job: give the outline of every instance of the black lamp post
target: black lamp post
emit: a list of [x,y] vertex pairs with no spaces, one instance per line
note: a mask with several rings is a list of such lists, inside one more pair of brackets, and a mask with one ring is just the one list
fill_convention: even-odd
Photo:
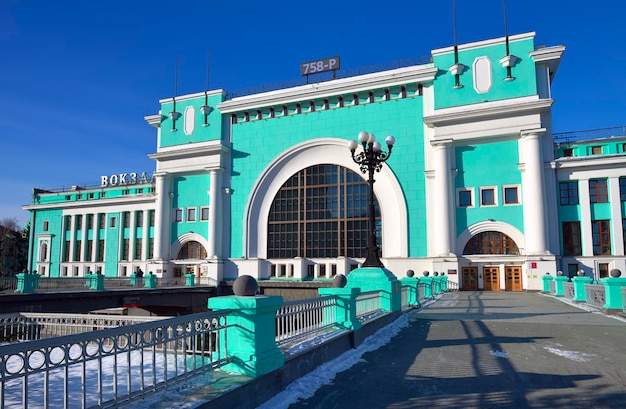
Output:
[[376,142],[375,135],[362,130],[358,135],[358,139],[363,147],[363,151],[355,155],[358,144],[355,140],[350,140],[349,147],[352,158],[360,167],[361,173],[368,174],[369,194],[369,211],[368,224],[369,230],[366,259],[362,265],[364,267],[385,267],[378,256],[379,248],[376,241],[374,194],[374,173],[379,172],[382,168],[382,164],[390,157],[395,139],[393,136],[388,136],[385,140],[388,148],[388,152],[383,152],[380,142]]

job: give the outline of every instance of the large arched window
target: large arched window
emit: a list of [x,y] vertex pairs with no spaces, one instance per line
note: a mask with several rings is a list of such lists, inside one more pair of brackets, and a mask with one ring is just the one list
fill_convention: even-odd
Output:
[[[339,165],[315,165],[302,170],[290,178],[281,188],[273,200],[269,215],[268,232],[268,258],[291,258],[295,257],[316,258],[332,258],[340,256],[359,258],[365,257],[368,233],[368,184],[360,175]],[[377,240],[380,247],[380,211],[375,200],[377,235]]]
[[187,259],[207,259],[207,254],[206,249],[200,243],[196,241],[188,241],[183,245],[179,251],[177,258],[178,260]]
[[508,235],[495,231],[487,231],[476,234],[468,241],[463,251],[463,255],[478,254],[490,254],[519,255],[519,250],[515,242]]

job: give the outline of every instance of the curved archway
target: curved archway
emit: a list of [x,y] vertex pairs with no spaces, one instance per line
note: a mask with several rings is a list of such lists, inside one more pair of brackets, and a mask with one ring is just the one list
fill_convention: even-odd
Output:
[[507,223],[495,221],[486,221],[477,223],[470,226],[459,235],[457,239],[457,254],[464,254],[464,251],[467,244],[473,237],[481,233],[492,232],[499,232],[509,237],[517,246],[520,255],[525,254],[525,237],[522,232],[513,226]]
[[519,255],[519,250],[516,243],[508,235],[495,231],[486,231],[474,235],[466,244],[463,251],[463,255],[474,255],[478,254],[485,255]]
[[[208,243],[206,239],[195,233],[187,233],[180,236],[174,243],[171,248],[171,254],[175,255],[174,259],[197,259],[199,258],[191,257],[179,258],[186,251],[188,256],[190,249],[192,255],[197,255],[202,256],[198,259],[207,259],[207,255]],[[184,250],[186,245],[188,249]],[[193,247],[192,250],[188,247]]]
[[[245,256],[251,258],[267,258],[268,219],[273,200],[284,183],[296,173],[308,167],[319,164],[322,157],[324,163],[339,165],[349,169],[362,176],[358,165],[351,158],[346,139],[322,138],[308,141],[296,145],[279,155],[259,176],[250,195],[246,208],[243,238],[244,242]],[[375,195],[379,201],[382,223],[382,241],[383,257],[404,257],[408,256],[407,215],[405,198],[399,183],[388,166],[383,166],[382,170],[376,174],[376,182],[374,186]]]

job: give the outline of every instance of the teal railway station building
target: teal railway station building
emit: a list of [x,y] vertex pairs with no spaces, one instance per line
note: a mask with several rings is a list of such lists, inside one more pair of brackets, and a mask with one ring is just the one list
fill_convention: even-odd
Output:
[[139,269],[167,278],[193,273],[199,280],[233,280],[243,274],[262,280],[330,280],[337,274],[348,274],[364,261],[367,238],[368,182],[351,156],[348,143],[364,130],[377,136],[382,145],[387,134],[396,138],[392,155],[375,176],[376,224],[382,262],[400,279],[408,270],[444,273],[464,289],[505,290],[540,290],[545,273],[585,271],[589,276],[599,276],[614,268],[624,269],[624,229],[626,190],[624,162],[626,137],[556,141],[551,122],[551,89],[565,46],[536,46],[533,32],[433,50],[428,60],[351,76],[310,77],[300,85],[236,96],[220,89],[161,99],[159,111],[144,118],[155,131],[154,172],[102,176],[94,185],[61,190],[34,189],[31,203],[23,207],[31,212],[31,243],[29,268],[45,276],[80,276],[100,270],[105,276],[127,276]]

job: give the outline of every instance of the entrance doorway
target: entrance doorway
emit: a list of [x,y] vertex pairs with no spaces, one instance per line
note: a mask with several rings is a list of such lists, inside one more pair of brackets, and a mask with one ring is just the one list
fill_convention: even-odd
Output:
[[484,291],[500,291],[499,276],[499,267],[489,266],[483,266]]
[[478,290],[478,267],[471,267],[463,267],[461,272],[462,276],[462,290],[474,291]]
[[505,269],[505,291],[522,291],[522,270],[521,266],[507,266]]

